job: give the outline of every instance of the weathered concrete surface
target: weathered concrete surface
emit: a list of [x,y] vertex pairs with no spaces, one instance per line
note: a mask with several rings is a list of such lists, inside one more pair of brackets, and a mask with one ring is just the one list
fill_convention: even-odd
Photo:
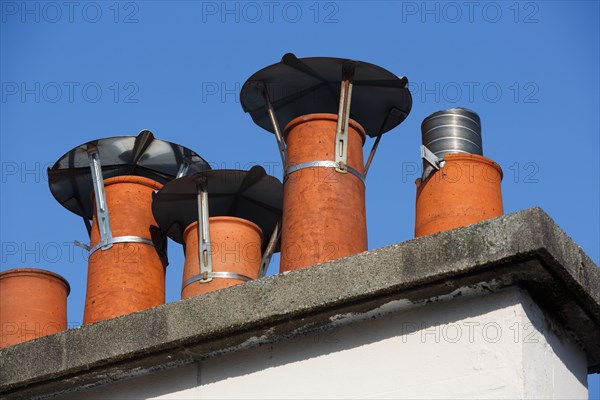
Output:
[[587,354],[589,372],[600,372],[600,270],[566,234],[542,210],[534,208],[466,227],[413,240],[300,270],[255,281],[216,292],[38,339],[0,350],[0,395],[7,398],[42,396],[115,381],[150,371],[187,363],[241,347],[272,341],[330,324],[329,317],[340,313],[368,311],[394,299],[404,299],[416,302],[453,292],[458,288],[489,281],[495,287],[518,285],[526,289],[552,320],[557,322],[580,342]]

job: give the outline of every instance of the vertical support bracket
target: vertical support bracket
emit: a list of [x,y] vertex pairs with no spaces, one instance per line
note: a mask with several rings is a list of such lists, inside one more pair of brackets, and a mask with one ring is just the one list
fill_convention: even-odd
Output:
[[88,145],[87,151],[88,153],[91,172],[96,205],[97,223],[99,228],[101,249],[106,250],[112,247],[112,234],[104,187],[103,177],[100,159],[97,147],[94,145]]
[[258,278],[261,278],[265,276],[277,243],[280,237],[281,222],[278,222],[276,225],[274,230],[271,236],[268,244],[262,259],[261,264],[259,269]]
[[440,168],[444,166],[444,160],[439,158],[424,145],[421,145],[421,158],[434,169],[436,170],[440,170]]
[[207,283],[213,280],[212,273],[212,259],[210,238],[209,221],[208,194],[206,184],[206,182],[197,183],[197,196],[198,218],[198,251],[200,270],[200,278],[199,283]]
[[267,88],[263,82],[263,88],[262,92],[265,105],[268,115],[274,131],[278,146],[279,151],[283,166],[283,176],[285,179],[287,168],[287,155],[285,142],[282,135],[279,124],[276,117],[274,109],[271,103]]
[[335,161],[337,164],[336,171],[342,173],[347,173],[348,127],[352,95],[352,91],[355,68],[356,63],[352,61],[348,61],[343,64],[342,71],[342,78],[338,114],[338,118],[336,130],[335,149]]

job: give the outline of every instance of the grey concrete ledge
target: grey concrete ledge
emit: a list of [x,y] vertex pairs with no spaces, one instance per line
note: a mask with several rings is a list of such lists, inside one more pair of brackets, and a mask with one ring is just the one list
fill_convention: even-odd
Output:
[[330,317],[349,312],[366,312],[390,301],[401,299],[417,302],[451,293],[462,287],[489,282],[496,288],[517,285],[526,289],[542,309],[565,330],[577,339],[587,354],[589,372],[600,372],[600,270],[582,250],[539,208],[533,208],[466,227],[408,241],[292,272],[277,275],[200,296],[34,340],[0,350],[0,398],[45,396],[116,381],[140,374],[188,363],[224,352],[271,341],[330,324]]

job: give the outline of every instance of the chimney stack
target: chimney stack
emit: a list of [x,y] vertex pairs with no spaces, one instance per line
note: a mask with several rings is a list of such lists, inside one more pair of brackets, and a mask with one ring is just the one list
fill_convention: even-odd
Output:
[[288,164],[287,175],[284,185],[284,215],[282,233],[282,254],[279,267],[282,272],[312,265],[325,261],[366,251],[368,247],[366,219],[363,145],[365,141],[365,131],[358,122],[349,119],[346,134],[347,145],[346,170],[352,173],[339,173],[332,167],[324,168],[319,166],[320,163],[334,163],[334,145],[336,141],[336,128],[338,116],[334,114],[310,114],[293,119],[284,129]]
[[88,276],[83,323],[87,324],[103,320],[157,306],[165,302],[165,269],[167,265],[167,240],[159,231],[158,225],[152,216],[151,205],[153,191],[161,189],[163,185],[149,178],[131,175],[122,175],[103,180],[104,194],[106,208],[109,212],[110,229],[114,238],[130,238],[125,242],[113,242],[111,249],[101,250],[102,237],[96,204],[94,211],[90,241],[90,248],[100,250],[91,252],[88,262]]
[[[257,125],[275,134],[283,166],[284,192],[280,271],[285,272],[365,251],[368,247],[365,202],[365,178],[382,135],[400,124],[409,114],[412,104],[407,80],[373,64],[352,60],[326,57],[298,58],[289,52],[277,63],[258,71],[247,80],[241,91],[241,101],[244,111],[248,112]],[[376,138],[366,164],[363,163],[362,149],[366,136]],[[279,126],[285,126],[282,133]]]
[[103,138],[86,143],[73,149],[60,158],[48,172],[50,188],[54,196],[63,206],[82,217],[90,236],[90,245],[78,244],[90,251],[88,263],[88,276],[83,323],[87,324],[116,317],[159,305],[165,303],[165,269],[167,265],[166,240],[152,214],[152,194],[170,180],[188,173],[209,169],[207,163],[194,152],[182,146],[155,139],[150,131],[144,130],[136,137],[130,136]]
[[262,258],[261,250],[262,244],[262,231],[255,223],[239,218],[222,216],[209,218],[210,250],[207,254],[212,260],[212,278],[219,277],[206,284],[196,283],[206,279],[200,274],[201,269],[199,251],[199,235],[201,234],[198,220],[186,228],[183,234],[183,240],[185,244],[185,260],[181,295],[183,299],[242,283],[259,278],[259,271]]
[[12,345],[62,331],[67,329],[67,297],[70,291],[69,283],[61,276],[52,272],[40,269],[28,268],[19,268],[0,272],[0,348]]
[[185,260],[182,287],[182,298],[187,298],[259,278],[265,276],[272,254],[276,251],[279,238],[282,203],[282,184],[276,178],[267,175],[262,167],[256,166],[248,171],[236,170],[217,170],[201,172],[172,181],[154,195],[152,208],[155,217],[163,231],[174,241],[184,244]]
[[421,126],[422,138],[421,156],[423,160],[423,176],[417,180],[415,236],[418,237],[472,224],[487,219],[503,215],[503,210],[501,190],[502,171],[499,165],[490,159],[483,156],[480,117],[474,112],[464,108],[454,108],[433,113],[424,120]]

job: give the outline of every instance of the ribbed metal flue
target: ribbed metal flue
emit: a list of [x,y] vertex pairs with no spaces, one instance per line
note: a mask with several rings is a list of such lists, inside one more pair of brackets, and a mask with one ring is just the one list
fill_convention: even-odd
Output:
[[[451,108],[453,109],[444,110],[433,113],[424,119],[421,125],[422,137],[422,144],[430,150],[438,159],[443,159],[445,154],[452,153],[462,153],[483,155],[481,131],[481,122],[478,114],[471,110],[464,108]],[[424,177],[428,176],[432,169],[430,165],[424,161]]]

